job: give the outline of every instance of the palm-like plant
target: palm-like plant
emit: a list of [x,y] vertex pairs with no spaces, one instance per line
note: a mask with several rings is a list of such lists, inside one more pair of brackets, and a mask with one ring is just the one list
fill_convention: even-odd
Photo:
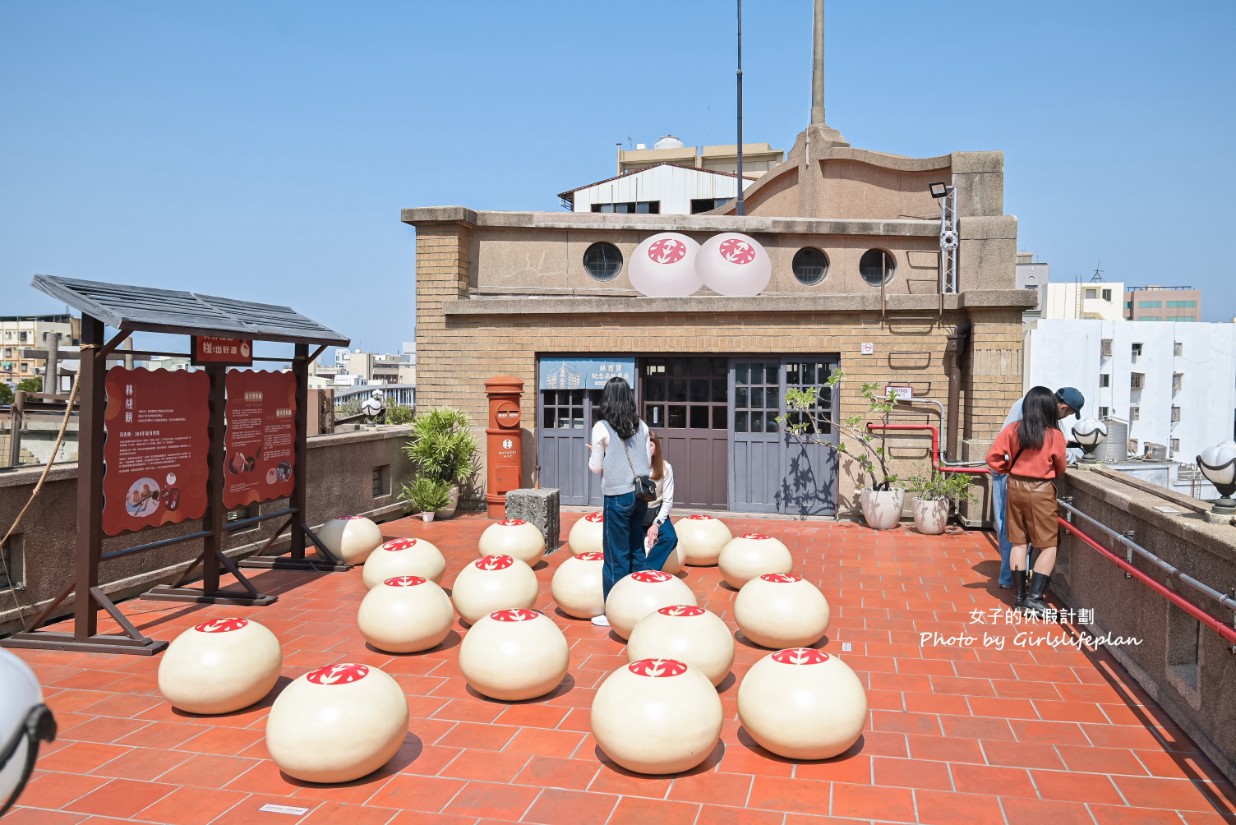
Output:
[[470,431],[466,415],[457,409],[443,407],[416,415],[412,422],[413,429],[410,440],[404,445],[404,453],[414,464],[419,476],[426,477],[450,486],[459,485],[468,480],[474,474],[479,450],[477,443]]

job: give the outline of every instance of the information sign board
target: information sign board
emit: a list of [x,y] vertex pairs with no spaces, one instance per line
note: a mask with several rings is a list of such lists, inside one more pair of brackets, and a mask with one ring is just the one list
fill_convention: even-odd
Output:
[[290,372],[231,370],[226,375],[226,412],[224,504],[229,509],[291,495],[294,486],[296,434],[295,424],[296,396],[296,377]]

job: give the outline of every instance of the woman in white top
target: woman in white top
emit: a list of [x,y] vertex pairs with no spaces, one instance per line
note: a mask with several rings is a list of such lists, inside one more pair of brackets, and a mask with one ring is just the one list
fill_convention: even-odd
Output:
[[[631,573],[648,569],[642,545],[644,517],[649,504],[635,496],[635,477],[649,475],[648,428],[637,416],[633,391],[624,378],[614,376],[603,388],[599,419],[593,427],[590,449],[589,470],[602,476],[603,506],[603,594],[606,599],[615,583]],[[592,619],[594,625],[608,626],[604,613]]]
[[656,433],[649,431],[649,452],[651,456],[651,477],[656,482],[657,499],[649,503],[645,520],[647,559],[647,568],[660,570],[679,542],[670,517],[674,502],[674,478],[671,464],[664,460],[660,438]]

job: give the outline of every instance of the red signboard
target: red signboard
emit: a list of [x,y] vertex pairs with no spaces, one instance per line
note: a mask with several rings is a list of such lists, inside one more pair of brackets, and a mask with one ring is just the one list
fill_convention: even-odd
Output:
[[250,366],[252,362],[252,341],[210,336],[192,336],[192,364],[197,365],[218,364],[238,366]]
[[102,531],[111,536],[148,527],[202,518],[207,504],[209,429],[209,376],[200,372],[112,368],[107,373],[105,383],[106,397]]
[[228,509],[291,495],[294,485],[296,433],[295,427],[296,395],[296,377],[290,372],[232,370],[226,376],[226,414],[224,504]]

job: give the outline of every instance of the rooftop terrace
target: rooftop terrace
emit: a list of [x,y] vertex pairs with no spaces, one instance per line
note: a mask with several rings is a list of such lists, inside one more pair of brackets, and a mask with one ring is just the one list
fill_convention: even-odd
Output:
[[[1012,600],[990,584],[997,561],[989,533],[959,531],[933,538],[904,527],[884,533],[844,522],[725,519],[736,532],[759,530],[779,537],[794,552],[798,571],[821,587],[832,607],[832,626],[820,646],[845,660],[867,685],[870,722],[851,751],[827,762],[798,763],[769,755],[742,731],[736,712],[737,682],[766,652],[739,639],[733,673],[719,688],[726,716],[720,744],[700,768],[672,777],[644,777],[618,768],[599,751],[589,731],[589,707],[596,688],[608,673],[626,663],[623,643],[607,630],[555,613],[548,583],[569,550],[559,549],[536,571],[542,586],[537,607],[554,617],[572,645],[570,675],[549,698],[510,704],[485,699],[467,689],[456,662],[462,625],[438,648],[423,654],[391,655],[368,648],[354,621],[364,591],[359,569],[330,575],[268,570],[251,578],[279,601],[262,609],[128,601],[122,609],[145,634],[165,640],[208,618],[239,614],[256,618],[277,634],[285,651],[282,686],[312,668],[346,660],[378,666],[400,681],[412,712],[405,746],[381,771],[340,787],[305,784],[282,775],[267,754],[262,735],[273,695],[251,709],[218,717],[197,717],[173,710],[157,691],[158,658],[16,650],[35,670],[60,726],[59,738],[42,753],[33,780],[3,825],[139,822],[184,825],[212,823],[609,823],[859,823],[1173,823],[1236,823],[1236,790],[1109,654],[1077,647],[1075,626],[1011,624],[1002,613]],[[381,526],[386,537],[417,535],[435,543],[447,558],[446,588],[474,551],[487,518],[467,515],[447,522],[394,521]],[[686,580],[703,605],[735,627],[732,592],[714,568],[686,568]],[[264,804],[306,810],[305,814],[262,811]],[[564,514],[564,533],[580,514]],[[100,632],[113,631],[101,615]]]

